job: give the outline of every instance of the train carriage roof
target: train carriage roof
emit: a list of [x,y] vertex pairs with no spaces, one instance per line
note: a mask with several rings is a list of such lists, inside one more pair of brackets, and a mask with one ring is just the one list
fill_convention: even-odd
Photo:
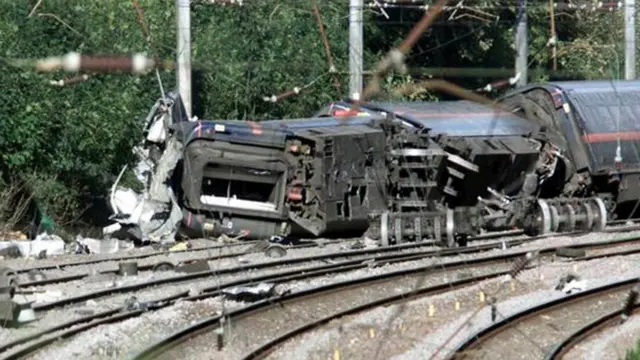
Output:
[[596,134],[626,132],[635,132],[640,130],[640,81],[587,81],[579,82],[561,82],[548,84],[564,93],[573,107],[580,115],[580,122],[586,134]]
[[598,80],[596,81],[574,81],[534,84],[514,90],[507,97],[514,94],[525,93],[532,89],[541,88],[549,92],[558,106],[564,102],[568,102],[571,106],[565,109],[577,115],[572,118],[579,133],[580,139],[585,145],[590,155],[590,164],[593,172],[614,168],[618,139],[621,143],[621,153],[625,169],[637,169],[640,165],[640,80]]
[[536,131],[536,125],[510,112],[496,110],[488,106],[469,101],[463,100],[461,101],[422,102],[370,102],[362,107],[368,109],[392,113],[409,121],[431,129],[432,133],[445,133],[452,136],[510,136],[527,134]]

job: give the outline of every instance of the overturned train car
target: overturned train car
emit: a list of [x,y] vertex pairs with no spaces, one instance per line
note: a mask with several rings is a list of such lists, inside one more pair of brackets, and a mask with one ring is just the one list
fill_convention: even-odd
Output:
[[[632,203],[638,204],[638,161],[634,134],[640,95],[640,83],[576,82],[530,86],[501,98],[501,110],[465,101],[426,103],[367,103],[352,114],[349,103],[333,103],[310,119],[265,121],[258,123],[247,121],[189,121],[176,115],[167,135],[181,144],[182,157],[173,171],[171,183],[183,213],[182,224],[195,235],[244,235],[248,238],[265,238],[273,235],[322,236],[346,236],[366,233],[386,245],[430,238],[449,246],[465,243],[467,238],[482,232],[521,229],[530,235],[554,232],[603,230],[608,219],[633,212]],[[170,106],[155,106],[155,111],[174,112]],[[620,120],[613,126],[612,117]]]

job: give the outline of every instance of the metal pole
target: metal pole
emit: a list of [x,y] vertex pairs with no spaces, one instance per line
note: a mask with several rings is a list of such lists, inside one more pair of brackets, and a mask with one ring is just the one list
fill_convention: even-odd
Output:
[[550,28],[552,45],[552,58],[553,70],[557,70],[557,45],[556,30],[555,21],[554,4],[553,0],[549,0],[550,22]]
[[625,7],[624,15],[625,21],[625,79],[630,80],[635,79],[636,65],[635,42],[635,0],[625,0]]
[[349,55],[350,89],[350,97],[353,99],[359,99],[363,86],[363,80],[362,76],[363,70],[363,12],[364,0],[350,0],[349,21],[349,42],[350,46]]
[[528,59],[528,45],[527,24],[528,22],[526,9],[527,5],[527,0],[518,0],[518,8],[516,20],[517,22],[516,37],[515,41],[517,54],[516,53],[515,68],[516,74],[520,74],[517,84],[517,86],[523,86],[527,84],[528,74],[527,75]]
[[177,12],[177,81],[179,90],[185,109],[189,118],[192,116],[191,89],[191,50],[190,27],[190,0],[176,0]]

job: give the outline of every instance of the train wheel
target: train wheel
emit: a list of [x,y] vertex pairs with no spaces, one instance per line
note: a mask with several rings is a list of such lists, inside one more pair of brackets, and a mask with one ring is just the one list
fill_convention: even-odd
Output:
[[598,211],[596,212],[593,231],[602,231],[605,229],[607,222],[607,210],[606,206],[604,202],[601,198],[595,197],[593,201],[597,207]]

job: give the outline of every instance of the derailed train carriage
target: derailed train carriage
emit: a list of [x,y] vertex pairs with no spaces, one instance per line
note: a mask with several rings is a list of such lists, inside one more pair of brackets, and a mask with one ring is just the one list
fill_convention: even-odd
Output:
[[[640,137],[636,112],[640,112],[640,81],[624,82],[580,82],[534,85],[520,89],[500,99],[500,110],[468,101],[452,101],[428,103],[366,103],[353,113],[349,103],[333,103],[310,119],[265,121],[258,123],[247,121],[189,121],[180,115],[181,101],[175,94],[170,106],[156,106],[152,112],[173,112],[173,123],[168,130],[169,136],[180,144],[181,158],[173,172],[172,184],[185,228],[196,233],[236,235],[243,234],[248,238],[264,238],[274,235],[325,236],[367,233],[385,245],[432,238],[450,246],[465,243],[467,238],[481,232],[520,229],[531,235],[552,232],[602,230],[609,219],[634,213],[640,196],[637,142]],[[146,145],[162,151],[164,146],[150,141]]]

